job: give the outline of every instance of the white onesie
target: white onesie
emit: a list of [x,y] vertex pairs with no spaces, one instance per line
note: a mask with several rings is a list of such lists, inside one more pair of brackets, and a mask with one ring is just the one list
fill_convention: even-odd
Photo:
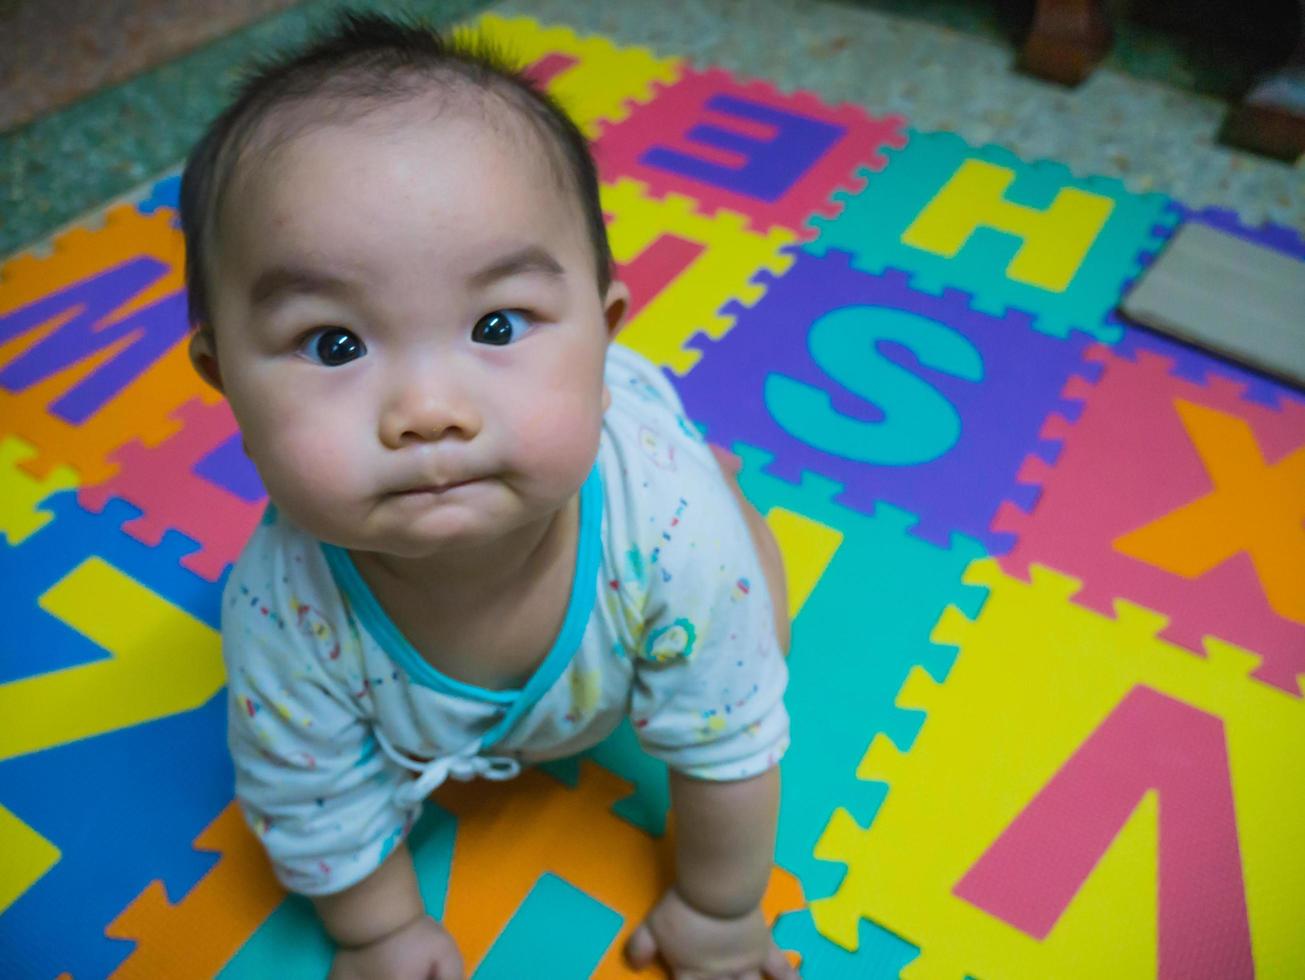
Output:
[[229,733],[238,799],[286,888],[311,895],[339,892],[369,875],[405,836],[419,814],[423,798],[446,778],[510,778],[523,764],[575,754],[601,741],[628,714],[645,750],[679,772],[707,780],[747,779],[775,765],[788,745],[788,719],[782,700],[787,677],[763,574],[743,517],[710,452],[667,381],[648,360],[612,344],[605,371],[613,402],[605,414],[597,462],[580,495],[580,529],[573,589],[562,628],[544,661],[521,690],[488,690],[451,679],[426,662],[388,618],[345,551],[308,536],[270,509],[230,574],[223,596],[222,635],[229,680]]

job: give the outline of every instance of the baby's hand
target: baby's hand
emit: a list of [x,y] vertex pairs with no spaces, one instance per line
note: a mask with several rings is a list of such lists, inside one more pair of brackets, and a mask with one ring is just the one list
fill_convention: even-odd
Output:
[[759,908],[733,920],[717,918],[692,908],[672,887],[663,897],[631,937],[625,950],[631,966],[637,969],[645,968],[660,954],[676,980],[799,980],[799,974],[774,942]]
[[442,925],[427,915],[422,915],[396,931],[365,946],[339,949],[327,980],[464,980],[464,969],[461,956],[452,937]]

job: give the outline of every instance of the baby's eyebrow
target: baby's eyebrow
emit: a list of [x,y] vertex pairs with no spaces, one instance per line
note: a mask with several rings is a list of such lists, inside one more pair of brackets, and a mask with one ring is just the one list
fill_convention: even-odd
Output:
[[349,281],[324,272],[291,266],[274,266],[263,271],[255,280],[250,289],[250,303],[256,308],[272,305],[290,295],[303,294],[323,294],[339,298],[353,290],[353,284]]
[[533,273],[542,275],[548,278],[561,278],[564,274],[563,267],[551,254],[538,245],[528,245],[495,260],[489,265],[472,275],[469,280],[474,287],[483,288],[503,279],[516,275]]

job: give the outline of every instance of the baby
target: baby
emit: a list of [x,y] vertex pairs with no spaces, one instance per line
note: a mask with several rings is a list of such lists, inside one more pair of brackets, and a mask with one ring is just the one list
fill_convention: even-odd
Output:
[[627,288],[613,276],[594,165],[582,134],[544,94],[484,53],[375,16],[351,15],[303,54],[263,69],[205,135],[187,162],[181,196],[196,369],[227,396],[271,504],[232,572],[223,597],[222,630],[230,693],[229,735],[239,801],[285,887],[310,897],[337,947],[332,976],[460,979],[464,970],[452,937],[424,910],[405,839],[427,795],[449,777],[509,779],[524,765],[586,750],[628,716],[645,751],[668,764],[676,831],[674,883],[631,937],[625,953],[636,968],[661,958],[677,977],[794,977],[758,907],[771,870],[778,802],[777,764],[789,741],[783,698],[788,627],[783,576],[775,540],[690,422],[665,377],[643,357],[611,343],[630,305]]

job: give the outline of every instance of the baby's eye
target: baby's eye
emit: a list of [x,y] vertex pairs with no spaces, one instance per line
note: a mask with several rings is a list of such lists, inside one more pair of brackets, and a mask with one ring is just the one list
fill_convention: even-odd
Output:
[[479,343],[503,346],[522,339],[529,330],[531,325],[526,315],[518,310],[496,310],[480,318],[472,328],[472,339]]
[[309,334],[300,349],[309,359],[328,367],[340,366],[363,356],[366,352],[366,348],[361,339],[347,329],[339,327],[327,327],[316,330]]

